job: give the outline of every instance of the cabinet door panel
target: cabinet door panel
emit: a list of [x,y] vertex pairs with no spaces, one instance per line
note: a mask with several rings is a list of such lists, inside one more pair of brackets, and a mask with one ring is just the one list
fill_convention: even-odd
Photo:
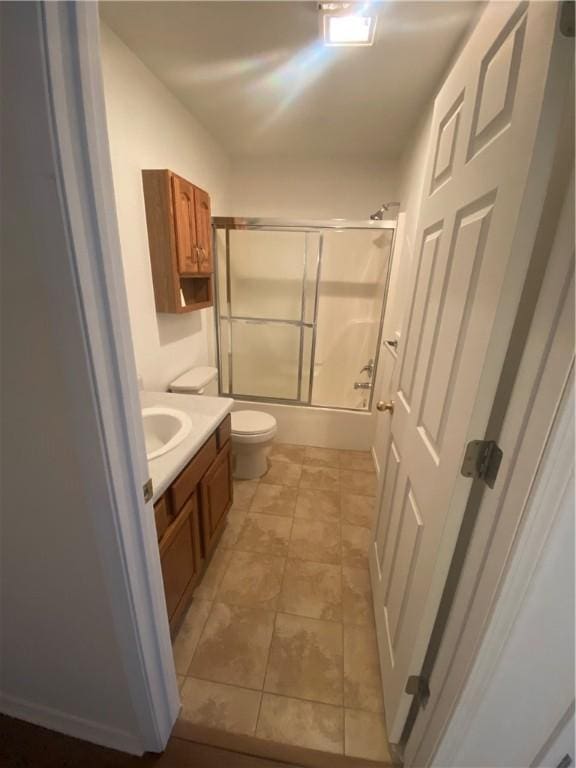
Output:
[[215,544],[217,539],[217,535],[223,526],[227,512],[232,502],[232,476],[230,443],[228,442],[219,453],[213,465],[203,478],[201,484],[202,537],[204,548],[204,556],[208,555]]
[[176,247],[179,273],[183,274],[198,273],[198,251],[195,202],[194,195],[195,189],[193,185],[178,176],[173,176],[172,180],[174,211],[174,220],[176,239]]
[[176,620],[179,613],[179,609],[184,603],[195,583],[195,578],[200,572],[201,564],[199,544],[198,506],[195,493],[189,500],[165,535],[160,545],[160,554],[168,617],[171,623]]
[[212,242],[211,215],[210,198],[207,192],[197,187],[195,189],[195,204],[196,226],[198,253],[198,271],[202,273],[213,273]]

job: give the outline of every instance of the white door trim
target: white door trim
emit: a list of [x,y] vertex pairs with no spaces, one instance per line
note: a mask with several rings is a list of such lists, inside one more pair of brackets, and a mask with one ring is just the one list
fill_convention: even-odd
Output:
[[[139,394],[132,346],[116,216],[100,62],[99,23],[97,3],[72,2],[68,3],[38,3],[38,18],[44,43],[46,92],[51,118],[61,200],[69,236],[71,267],[76,276],[77,301],[84,327],[85,353],[92,371],[92,396],[100,421],[100,432],[89,439],[99,440],[106,463],[110,493],[110,508],[91,509],[92,517],[127,677],[140,731],[138,751],[163,751],[179,711],[179,699],[172,655],[152,508],[143,501],[142,485],[148,476],[140,411]],[[73,722],[67,732],[75,736]]]

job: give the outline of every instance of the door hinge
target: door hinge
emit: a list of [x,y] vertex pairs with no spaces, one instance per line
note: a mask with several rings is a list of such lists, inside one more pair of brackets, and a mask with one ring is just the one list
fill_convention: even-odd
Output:
[[560,30],[563,36],[570,38],[574,38],[575,34],[575,8],[573,0],[564,0],[561,5],[560,16]]
[[421,675],[419,676],[409,676],[405,688],[406,693],[415,697],[415,700],[419,708],[424,708],[426,705],[430,697],[430,692],[428,680]]
[[494,488],[503,455],[503,453],[495,441],[481,440],[473,440],[468,443],[465,453],[461,469],[461,474],[466,477],[471,477],[475,479],[483,479],[490,488]]
[[153,496],[153,483],[150,477],[143,485],[143,493],[145,504],[152,500]]

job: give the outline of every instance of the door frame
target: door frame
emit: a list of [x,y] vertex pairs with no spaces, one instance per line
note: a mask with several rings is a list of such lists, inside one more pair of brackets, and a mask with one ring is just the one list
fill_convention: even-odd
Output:
[[[60,202],[68,233],[71,266],[76,278],[76,295],[68,299],[75,302],[83,322],[84,354],[91,370],[93,403],[100,422],[99,434],[90,437],[100,441],[110,492],[109,508],[90,508],[110,604],[139,731],[130,743],[108,745],[131,752],[161,752],[165,747],[180,709],[152,506],[144,501],[143,487],[148,475],[139,393],[122,264],[104,99],[97,4],[80,2],[58,3],[36,2],[37,19],[43,46],[45,94],[50,114]],[[67,734],[86,739],[81,723],[70,720]],[[74,369],[74,351],[69,353],[70,370]]]

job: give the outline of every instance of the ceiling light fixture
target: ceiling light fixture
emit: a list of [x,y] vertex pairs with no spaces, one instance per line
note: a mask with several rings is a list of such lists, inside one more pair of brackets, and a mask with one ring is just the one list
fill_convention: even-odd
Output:
[[359,11],[355,12],[353,3],[324,2],[319,4],[319,9],[322,15],[324,44],[328,46],[369,46],[373,44],[376,24],[376,17],[366,13],[366,4],[362,4]]

